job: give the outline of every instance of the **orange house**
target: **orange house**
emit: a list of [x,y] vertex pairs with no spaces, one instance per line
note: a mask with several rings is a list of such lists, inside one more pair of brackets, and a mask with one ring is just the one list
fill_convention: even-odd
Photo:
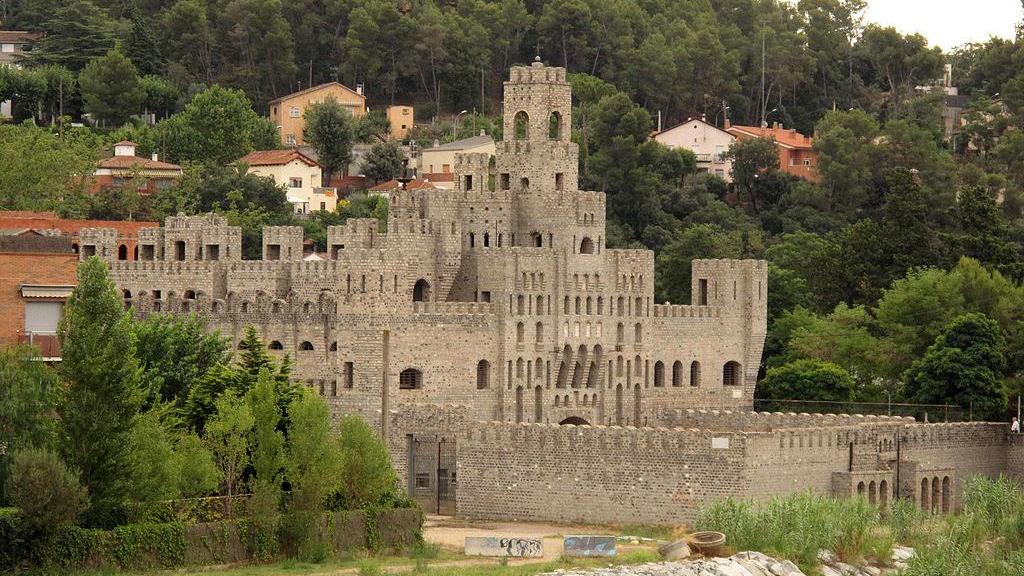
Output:
[[731,125],[726,121],[726,132],[732,134],[739,140],[754,138],[772,138],[775,142],[779,157],[780,169],[785,172],[812,182],[820,182],[820,176],[817,170],[818,154],[813,148],[813,138],[799,133],[794,129],[785,129],[781,124],[776,123],[771,127],[760,127],[737,125]]

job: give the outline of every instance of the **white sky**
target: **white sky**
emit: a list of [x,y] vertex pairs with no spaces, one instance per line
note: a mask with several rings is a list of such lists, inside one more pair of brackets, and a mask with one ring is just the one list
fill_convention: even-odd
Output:
[[865,23],[871,22],[887,26],[891,26],[904,33],[920,33],[928,39],[930,45],[937,45],[945,51],[969,42],[983,42],[994,36],[1012,39],[1015,33],[1015,25],[1024,18],[1024,10],[1020,0],[868,0],[868,7],[865,13]]

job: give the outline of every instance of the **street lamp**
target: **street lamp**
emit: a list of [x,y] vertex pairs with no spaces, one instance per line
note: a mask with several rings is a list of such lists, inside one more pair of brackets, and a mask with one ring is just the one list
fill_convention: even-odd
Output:
[[718,127],[718,117],[724,113],[726,118],[728,112],[731,108],[723,100],[722,106],[718,113],[716,113],[715,120],[715,126]]
[[770,115],[771,114],[779,110],[778,109],[777,107],[765,113],[764,118],[762,122],[762,127],[767,129],[768,125],[768,124],[767,120]]
[[458,129],[458,120],[460,116],[467,113],[467,110],[463,110],[457,114],[453,116],[453,138],[457,137]]

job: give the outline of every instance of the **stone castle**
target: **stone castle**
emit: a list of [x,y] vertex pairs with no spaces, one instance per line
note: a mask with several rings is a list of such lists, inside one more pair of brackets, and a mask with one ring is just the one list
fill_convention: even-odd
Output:
[[[752,260],[694,260],[691,305],[653,303],[654,257],[651,251],[610,249],[605,246],[605,194],[577,189],[578,146],[570,141],[571,93],[564,69],[536,64],[513,67],[505,84],[504,135],[495,155],[467,154],[457,157],[453,190],[399,190],[391,196],[387,232],[381,232],[376,219],[355,219],[327,229],[328,260],[304,261],[302,227],[265,227],[262,260],[242,261],[241,231],[217,215],[168,217],[164,227],[139,230],[138,261],[117,261],[117,234],[109,229],[82,230],[82,253],[107,259],[115,282],[136,314],[197,313],[236,344],[246,326],[255,326],[272,352],[294,358],[294,377],[325,396],[335,415],[358,414],[374,425],[388,443],[407,488],[427,509],[471,516],[560,520],[669,522],[689,518],[703,499],[722,495],[760,496],[810,487],[845,495],[859,491],[882,503],[901,493],[920,499],[927,481],[927,506],[951,508],[967,462],[999,454],[975,467],[987,474],[1020,470],[1023,448],[989,425],[920,425],[904,419],[769,415],[749,412],[766,331],[767,264]],[[919,441],[935,446],[954,436],[967,452],[935,462],[910,459]],[[770,468],[787,480],[770,482],[760,476]]]

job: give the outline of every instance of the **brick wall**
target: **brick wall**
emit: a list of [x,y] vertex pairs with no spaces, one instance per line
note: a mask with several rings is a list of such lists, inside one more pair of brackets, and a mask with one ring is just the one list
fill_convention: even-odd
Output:
[[75,285],[76,281],[76,268],[79,255],[72,253],[57,254],[49,253],[0,253],[0,316],[3,320],[0,324],[0,345],[16,343],[18,339],[18,332],[24,329],[25,299],[21,297],[20,285],[27,284]]

